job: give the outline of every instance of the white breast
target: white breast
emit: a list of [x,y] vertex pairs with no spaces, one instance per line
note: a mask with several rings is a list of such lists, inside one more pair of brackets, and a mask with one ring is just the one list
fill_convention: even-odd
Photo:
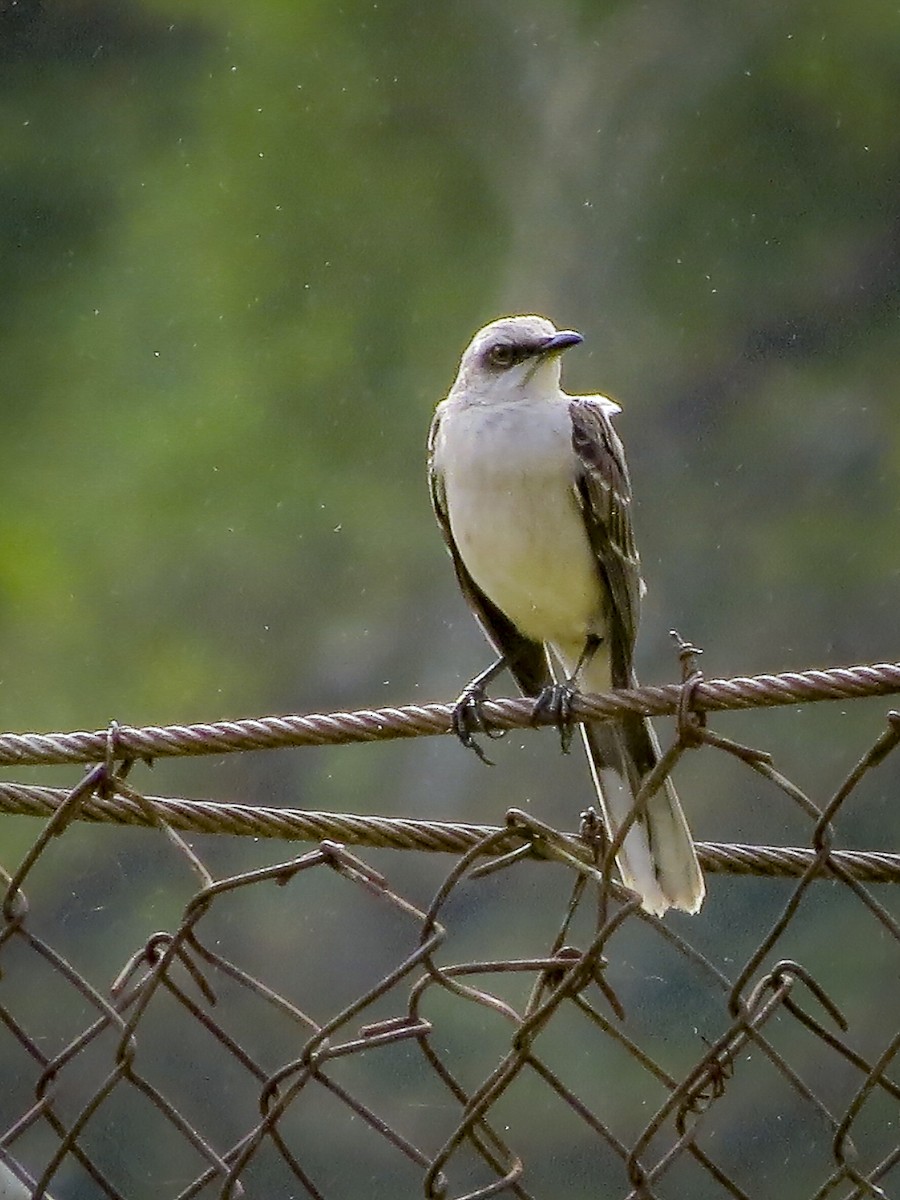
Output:
[[566,402],[530,404],[521,400],[510,404],[453,408],[443,413],[435,448],[435,466],[443,477],[451,528],[460,556],[477,584],[523,633],[537,641],[580,647],[589,632],[598,632],[604,606],[600,579],[574,491],[574,457],[571,445],[571,423]]

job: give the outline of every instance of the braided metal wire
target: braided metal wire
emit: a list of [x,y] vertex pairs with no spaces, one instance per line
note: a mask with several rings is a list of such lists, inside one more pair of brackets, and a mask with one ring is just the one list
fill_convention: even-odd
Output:
[[[503,827],[486,825],[277,808],[176,798],[142,797],[143,804],[127,796],[94,794],[82,802],[76,817],[84,821],[153,827],[158,817],[178,832],[233,835],[309,842],[332,840],[354,846],[462,854],[490,839],[492,854],[515,848],[519,839],[511,829],[506,844],[499,838]],[[798,878],[808,871],[818,857],[811,848],[696,842],[698,854],[704,870],[719,874]],[[55,815],[71,793],[64,789],[0,782],[0,812],[46,818]],[[900,882],[900,854],[844,850],[831,852],[831,860],[855,879],[865,882]],[[564,838],[567,849],[583,862],[591,862],[592,848],[578,836]]]
[[[109,756],[111,739],[116,759],[210,755],[293,746],[336,745],[445,734],[453,729],[453,705],[426,704],[321,714],[289,715],[185,725],[114,726],[112,740],[110,729],[59,733],[8,733],[0,735],[0,765],[41,765],[100,762]],[[690,708],[699,713],[900,694],[900,662],[691,682]],[[613,719],[631,711],[651,716],[677,713],[684,697],[684,685],[670,684],[573,697],[572,712],[576,719]],[[536,710],[532,699],[504,699],[485,702],[482,713],[487,724],[498,731],[554,723],[553,714]]]

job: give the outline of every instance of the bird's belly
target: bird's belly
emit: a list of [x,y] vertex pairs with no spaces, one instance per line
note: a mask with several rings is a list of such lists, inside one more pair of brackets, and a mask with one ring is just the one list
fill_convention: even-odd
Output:
[[[595,631],[603,607],[599,575],[574,492],[564,469],[518,461],[514,471],[498,463],[496,457],[468,475],[466,487],[455,487],[448,478],[447,500],[452,529],[461,558],[477,585],[525,635],[537,641],[581,645],[589,632]],[[478,486],[471,484],[477,474]]]

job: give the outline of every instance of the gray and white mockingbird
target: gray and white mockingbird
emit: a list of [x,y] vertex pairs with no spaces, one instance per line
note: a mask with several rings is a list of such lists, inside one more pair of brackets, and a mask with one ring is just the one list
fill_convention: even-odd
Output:
[[[643,584],[632,528],[630,483],[622,446],[610,420],[620,407],[604,396],[568,396],[560,387],[560,354],[584,339],[538,316],[515,316],[494,321],[476,333],[462,357],[457,377],[446,399],[438,404],[429,435],[429,480],[434,509],[445,538],[462,592],[500,661],[472,682],[459,701],[464,729],[467,705],[476,704],[486,682],[505,664],[526,696],[553,695],[554,671],[568,686],[587,692],[635,686],[633,656]],[[672,782],[666,777],[628,832],[616,861],[624,883],[641,895],[644,909],[661,916],[670,907],[697,912],[706,892],[689,830]],[[613,836],[629,814],[642,783],[659,759],[658,744],[648,719],[633,714],[612,722],[585,723],[580,726],[607,831]]]

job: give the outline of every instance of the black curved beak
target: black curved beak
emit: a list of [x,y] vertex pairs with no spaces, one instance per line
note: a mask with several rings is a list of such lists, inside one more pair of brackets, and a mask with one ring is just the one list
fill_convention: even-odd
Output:
[[558,331],[542,345],[540,352],[543,355],[557,354],[584,341],[583,336],[578,332],[570,330]]

